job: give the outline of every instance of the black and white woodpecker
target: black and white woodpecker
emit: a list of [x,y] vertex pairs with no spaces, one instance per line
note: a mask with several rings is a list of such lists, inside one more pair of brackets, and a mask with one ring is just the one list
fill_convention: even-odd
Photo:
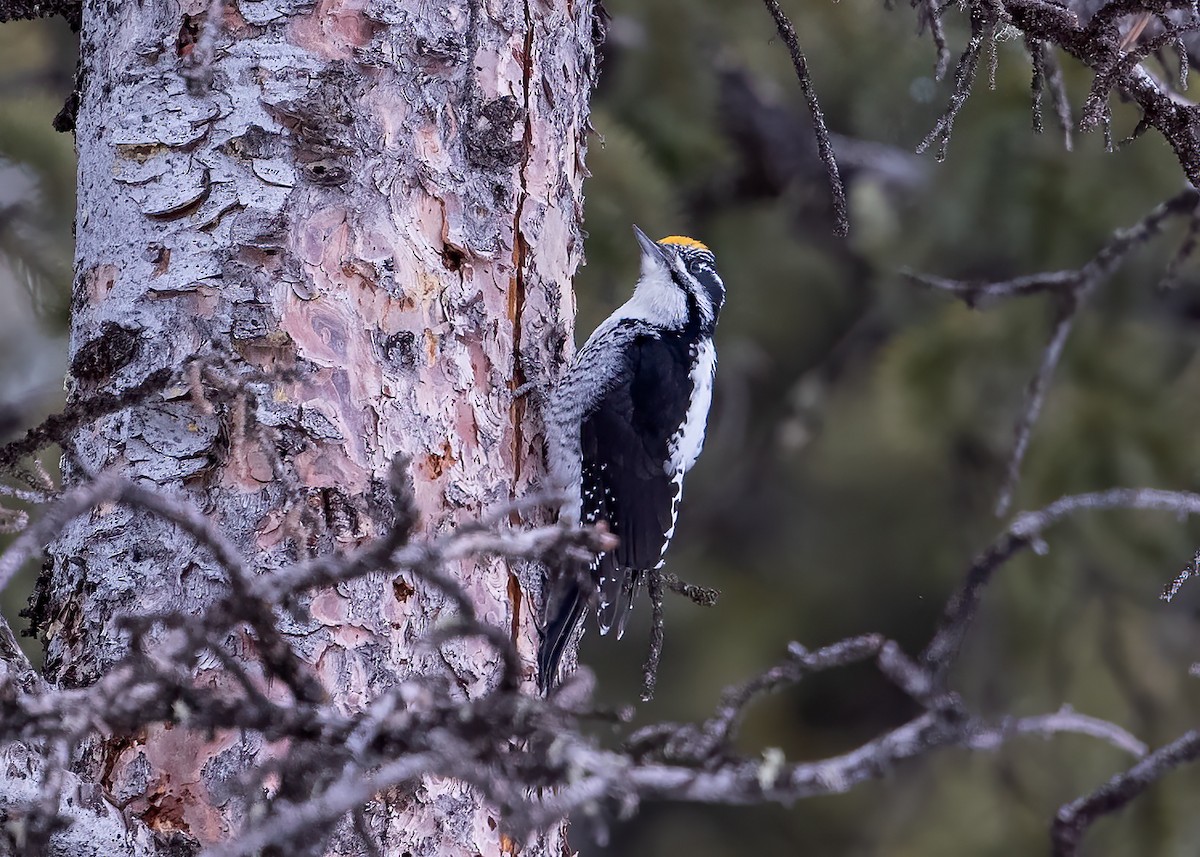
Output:
[[547,410],[547,461],[550,486],[568,499],[560,510],[560,521],[588,524],[604,522],[619,541],[617,548],[598,557],[589,569],[564,569],[549,582],[539,656],[539,682],[544,693],[556,683],[561,656],[588,610],[595,592],[601,635],[616,627],[618,638],[623,634],[626,617],[646,572],[661,567],[676,526],[684,477],[699,457],[704,441],[716,366],[713,332],[726,295],[712,252],[697,240],[675,235],[654,243],[635,225],[634,231],[641,248],[641,273],[632,297],[594,331],[552,393]]

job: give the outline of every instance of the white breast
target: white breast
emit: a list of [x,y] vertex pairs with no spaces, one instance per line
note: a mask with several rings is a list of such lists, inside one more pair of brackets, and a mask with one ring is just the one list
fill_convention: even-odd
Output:
[[707,416],[710,408],[716,364],[716,351],[711,341],[705,341],[699,348],[691,370],[692,394],[682,427],[669,439],[668,446],[669,459],[664,464],[667,473],[671,475],[674,489],[671,512],[671,523],[665,534],[662,552],[655,568],[662,568],[666,550],[674,534],[681,500],[684,474],[693,466],[702,449],[706,431]]
[[711,340],[705,340],[699,347],[690,374],[692,393],[683,425],[668,441],[669,458],[667,463],[667,472],[681,476],[693,466],[702,449],[705,437],[707,417],[710,409],[716,365],[716,350]]

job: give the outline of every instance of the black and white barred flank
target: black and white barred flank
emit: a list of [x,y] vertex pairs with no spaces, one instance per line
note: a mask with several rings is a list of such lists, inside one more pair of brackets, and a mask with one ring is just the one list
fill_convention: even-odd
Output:
[[620,542],[616,549],[600,556],[589,569],[564,569],[550,582],[539,659],[539,681],[544,691],[553,686],[565,646],[579,628],[595,591],[601,634],[606,634],[615,626],[619,637],[645,571],[661,567],[676,525],[684,478],[702,450],[716,367],[716,352],[711,338],[726,294],[711,252],[695,239],[673,236],[654,243],[635,227],[642,250],[641,276],[631,299],[601,324],[586,342],[552,396],[548,411],[548,463],[551,486],[571,498],[560,513],[561,520],[590,524],[603,521]]

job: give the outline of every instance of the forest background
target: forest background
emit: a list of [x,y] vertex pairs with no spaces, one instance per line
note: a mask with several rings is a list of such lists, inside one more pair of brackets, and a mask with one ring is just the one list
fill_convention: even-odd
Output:
[[[994,510],[1025,393],[1054,323],[1053,298],[1040,297],[975,308],[911,281],[906,270],[964,279],[996,279],[1085,264],[1117,227],[1130,225],[1182,187],[1172,150],[1153,132],[1109,153],[1103,133],[1073,134],[1070,152],[1048,106],[1043,134],[1031,128],[1029,57],[1020,39],[986,48],[975,93],[960,113],[943,162],[913,152],[944,110],[954,75],[934,81],[934,48],[907,12],[857,0],[792,8],[847,183],[851,228],[847,239],[835,238],[827,184],[789,58],[761,4],[723,0],[607,0],[608,36],[593,112],[585,220],[587,264],[577,279],[577,342],[627,295],[637,273],[631,222],[656,235],[690,233],[713,247],[730,293],[718,334],[720,371],[707,448],[692,476],[668,570],[723,593],[713,610],[670,599],[658,694],[637,716],[647,721],[703,718],[723,688],[775,662],[790,639],[811,647],[872,630],[919,651],[971,557],[1004,526]],[[1192,726],[1200,689],[1188,668],[1200,658],[1199,589],[1166,604],[1158,596],[1200,545],[1200,525],[1160,514],[1114,512],[1075,517],[1057,532],[1048,555],[1024,554],[1004,567],[985,600],[953,679],[973,710],[1021,715],[1071,707],[1122,725],[1155,747]],[[846,795],[803,801],[791,809],[648,804],[602,848],[574,834],[583,854],[999,855],[1045,853],[1048,824],[1059,805],[1091,790],[1130,762],[1119,751],[1081,736],[1008,742],[997,753],[940,752]],[[1078,318],[1032,438],[1013,508],[1039,508],[1062,495],[1130,485],[1196,491],[1198,478],[1200,270],[1186,265],[1161,282],[1185,226],[1175,223],[1164,236],[1136,250]],[[0,26],[0,402],[36,400],[38,417],[60,407],[71,268],[74,161],[71,138],[50,127],[71,86],[76,50],[65,22],[52,20]],[[739,741],[744,750],[778,747],[796,761],[844,751],[913,715],[914,705],[865,666],[817,676],[753,707]],[[1194,803],[1200,772],[1184,768],[1119,815],[1099,821],[1087,848],[1093,855],[1189,853],[1200,834]],[[637,699],[648,616],[643,609],[622,644],[588,633],[581,658],[599,672],[599,697],[616,705]],[[1091,77],[1066,59],[1065,79],[1076,118]],[[29,577],[3,592],[3,611],[18,628]],[[1138,112],[1112,98],[1116,139],[1133,131]],[[946,25],[953,46],[967,38],[956,19]]]

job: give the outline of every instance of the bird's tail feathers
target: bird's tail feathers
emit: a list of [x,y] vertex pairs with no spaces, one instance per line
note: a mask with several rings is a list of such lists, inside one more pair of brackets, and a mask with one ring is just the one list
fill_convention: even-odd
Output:
[[545,611],[546,622],[540,630],[540,640],[538,656],[538,679],[540,692],[545,696],[558,684],[558,673],[562,658],[568,644],[581,624],[588,606],[589,594],[581,584],[581,578],[585,570],[580,563],[571,562],[558,579],[550,582]]
[[628,619],[633,603],[641,588],[643,574],[639,570],[618,567],[612,564],[600,578],[599,595],[600,603],[598,613],[601,635],[607,635],[615,626],[618,640],[623,637]]

